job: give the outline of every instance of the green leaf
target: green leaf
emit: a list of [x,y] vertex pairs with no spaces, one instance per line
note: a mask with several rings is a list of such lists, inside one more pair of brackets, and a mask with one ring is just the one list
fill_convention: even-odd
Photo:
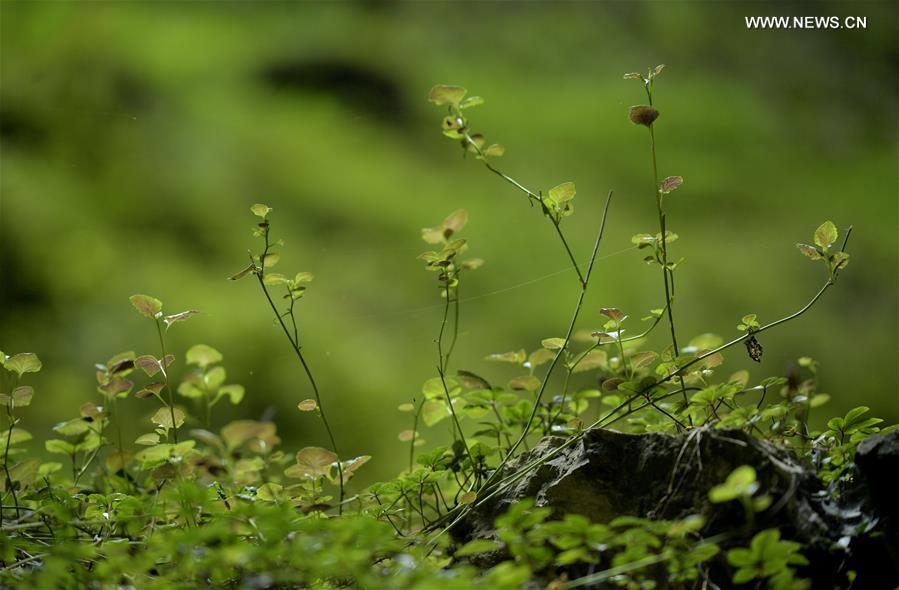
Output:
[[426,242],[432,244],[438,244],[443,243],[450,239],[454,234],[462,230],[467,223],[468,217],[467,211],[461,209],[453,212],[442,221],[441,225],[431,228],[423,228],[421,231],[422,239]]
[[266,205],[257,203],[253,205],[250,209],[253,214],[261,218],[265,218],[270,213],[272,209]]
[[10,398],[13,408],[30,406],[33,395],[33,388],[30,386],[20,386],[13,390]]
[[158,444],[160,440],[159,434],[155,433],[149,433],[141,435],[133,443],[144,446],[149,446]]
[[576,373],[585,372],[600,368],[606,367],[608,364],[608,356],[605,350],[591,350],[582,357],[580,361],[573,368],[573,372]]
[[263,284],[271,286],[285,285],[289,283],[289,279],[282,274],[278,273],[269,273],[264,275],[263,280]]
[[470,491],[460,495],[458,502],[461,505],[465,505],[474,503],[477,499],[477,493],[474,491]]
[[434,399],[424,403],[421,410],[421,417],[424,423],[429,427],[434,425],[450,415],[450,411],[444,400]]
[[541,348],[531,353],[527,358],[527,361],[530,365],[531,368],[540,366],[553,359],[556,355],[550,350],[545,348]]
[[53,427],[54,431],[65,436],[73,436],[82,434],[90,429],[90,423],[89,423],[81,418],[76,418],[74,419],[58,423]]
[[822,406],[826,404],[830,399],[830,394],[821,393],[812,396],[809,401],[809,406],[812,408],[817,408]]
[[756,481],[756,472],[754,468],[748,465],[742,465],[731,472],[723,484],[713,487],[708,494],[710,500],[714,503],[720,503],[730,501],[742,496],[750,496],[758,489],[758,485]]
[[841,270],[847,267],[849,262],[850,256],[848,253],[840,251],[835,253],[831,255],[831,259],[834,270]]
[[57,462],[48,462],[43,464],[39,467],[38,472],[39,477],[46,477],[53,473],[62,469],[63,465]]
[[256,492],[256,498],[265,501],[276,501],[279,497],[283,489],[283,485],[271,482],[260,485]]
[[576,194],[576,188],[574,183],[569,181],[558,185],[552,188],[548,191],[549,199],[557,205],[561,205],[573,199]]
[[[756,578],[759,572],[754,568],[740,568],[734,574],[732,580],[734,584],[743,584]],[[728,553],[728,559],[731,560],[731,554],[742,550],[734,549]]]
[[467,91],[465,88],[457,86],[439,84],[432,87],[428,97],[430,101],[438,105],[447,105],[459,106]]
[[223,358],[220,352],[210,346],[203,344],[197,344],[188,349],[186,356],[186,363],[196,365],[203,369],[205,369],[212,364],[221,362]]
[[838,231],[835,225],[830,221],[826,221],[817,228],[814,234],[814,238],[815,244],[822,248],[827,248],[833,244],[838,238]]
[[856,422],[859,417],[868,412],[871,408],[864,406],[860,406],[852,409],[845,415],[844,419],[844,427],[847,428],[851,426]]
[[146,317],[150,318],[154,318],[161,313],[163,303],[160,300],[148,295],[138,294],[134,294],[129,299],[137,311]]
[[465,109],[481,105],[485,102],[483,98],[479,96],[471,96],[466,98],[459,103],[459,108]]
[[749,314],[743,316],[740,323],[737,327],[738,330],[743,331],[760,327],[760,323],[758,322],[756,314]]
[[639,369],[652,363],[658,356],[658,354],[652,351],[642,351],[636,353],[631,356],[631,363],[632,369]]
[[273,252],[266,254],[262,263],[264,268],[270,268],[275,266],[280,260],[280,254]]
[[318,406],[316,401],[313,399],[304,399],[296,405],[298,409],[303,412],[310,412],[316,410]]
[[494,353],[487,356],[484,360],[499,362],[504,362],[516,364],[523,364],[527,359],[527,354],[525,350],[521,349],[522,350],[502,353]]
[[504,155],[505,151],[505,146],[498,144],[492,144],[483,151],[485,156],[494,157],[500,157]]
[[503,546],[499,543],[495,541],[481,539],[476,539],[465,544],[454,552],[454,557],[462,557],[474,555],[491,552],[498,550]]
[[398,435],[398,439],[403,442],[408,442],[414,439],[418,438],[418,434],[414,431],[410,430],[403,430]]
[[42,364],[39,358],[33,353],[20,353],[5,359],[2,363],[7,370],[14,372],[20,377],[25,373],[33,372],[37,372],[41,370]]
[[723,338],[713,333],[703,333],[690,340],[687,347],[693,351],[709,350],[719,347],[723,342]]
[[179,428],[184,422],[186,415],[183,410],[178,408],[164,407],[160,407],[151,418],[151,422],[164,429],[168,430],[174,427]]
[[69,456],[74,453],[74,445],[66,441],[58,439],[49,439],[45,441],[45,448],[49,453],[61,454]]
[[229,397],[231,404],[235,405],[240,403],[245,394],[245,389],[242,385],[236,384],[229,384],[221,387],[218,391],[215,399],[216,401],[222,397],[226,396]]
[[243,278],[252,272],[256,270],[256,267],[254,263],[250,263],[247,267],[240,271],[230,276],[228,280],[238,280]]
[[566,344],[566,340],[563,338],[546,338],[541,341],[541,346],[548,350],[560,350],[564,348]]
[[513,378],[509,381],[507,385],[509,389],[516,390],[536,391],[541,385],[540,379],[533,375],[524,375]]
[[270,422],[260,422],[252,420],[236,420],[228,424],[221,430],[221,434],[229,449],[233,449],[251,440],[273,440],[277,439],[276,432],[276,426]]

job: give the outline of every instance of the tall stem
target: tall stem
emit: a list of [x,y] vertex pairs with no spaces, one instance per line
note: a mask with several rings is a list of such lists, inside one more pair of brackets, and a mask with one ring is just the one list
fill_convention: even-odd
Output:
[[166,356],[167,356],[164,336],[159,317],[155,321],[160,343],[162,355],[161,364],[161,372],[165,379],[165,384],[168,395],[168,403],[170,411],[172,425],[171,429],[174,443],[178,444],[178,438],[175,411],[174,398],[170,382],[167,366]]
[[[446,372],[452,349],[452,347],[445,355],[443,351],[443,340],[449,313],[451,292],[450,289],[450,278],[446,276],[444,282],[444,290],[445,302],[443,315],[440,329],[437,340],[438,358],[438,370],[447,403],[449,407],[454,426],[464,446],[467,456],[474,466],[474,459],[471,454],[470,450],[459,420],[457,416],[445,377]],[[456,311],[458,315],[458,301],[456,304]],[[455,345],[455,337],[452,344]]]
[[[15,424],[15,420],[12,411],[12,401],[9,401],[6,406],[7,414],[9,421],[9,427],[7,433],[5,451],[4,449],[3,467],[6,478],[6,485],[12,495],[16,512],[16,517],[19,518],[19,507],[15,488],[8,466],[8,460],[12,434]],[[2,522],[2,503],[0,503],[0,522]],[[13,386],[12,390],[16,389]]]
[[[669,326],[674,360],[680,352],[677,340],[673,308],[673,273],[668,267],[668,259],[666,225],[666,219],[663,207],[663,195],[659,182],[655,137],[654,132],[654,122],[648,125],[650,139],[651,155],[654,185],[661,245],[662,261],[662,270],[668,322]],[[645,86],[650,106],[653,106],[652,82]],[[685,407],[688,402],[684,381],[681,375],[680,381]],[[688,416],[689,423],[692,427],[692,417]]]
[[[268,229],[265,234],[265,247],[259,263],[259,269],[256,274],[260,287],[291,346],[296,356],[300,362],[312,389],[319,411],[320,416],[334,453],[338,456],[337,464],[339,483],[339,496],[338,513],[342,514],[343,501],[345,496],[343,470],[339,452],[334,435],[326,415],[318,386],[299,346],[298,336],[296,340],[285,323],[282,315],[273,301],[264,281],[265,261],[270,247]],[[292,305],[290,310],[292,316]]]

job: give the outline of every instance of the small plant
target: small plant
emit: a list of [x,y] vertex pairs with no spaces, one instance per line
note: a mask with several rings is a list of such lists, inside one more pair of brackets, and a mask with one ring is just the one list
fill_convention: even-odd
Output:
[[[16,427],[20,420],[16,415],[16,409],[30,406],[33,396],[33,387],[19,384],[24,374],[39,372],[43,366],[40,360],[34,353],[22,353],[9,356],[0,351],[0,365],[3,369],[0,373],[0,401],[4,406],[8,424],[2,443],[4,482],[3,488],[4,498],[8,492],[13,501],[16,517],[20,517],[20,510],[16,488],[23,481],[20,473],[23,469],[22,464],[10,467],[10,454],[15,455],[21,449],[13,449],[13,445],[18,445],[32,438],[28,430]],[[0,504],[0,523],[3,517],[3,506]],[[34,465],[31,463],[24,471],[33,470]]]
[[709,492],[709,499],[714,503],[723,503],[735,500],[739,501],[743,508],[746,518],[746,530],[753,530],[754,514],[763,511],[769,507],[772,500],[769,495],[754,496],[760,487],[756,477],[756,471],[752,466],[742,465],[734,470],[727,478],[725,482],[712,488]]
[[733,583],[742,584],[756,580],[767,579],[770,590],[802,590],[810,587],[810,582],[795,577],[795,568],[790,566],[808,565],[808,561],[800,552],[800,544],[795,542],[780,540],[780,532],[776,529],[767,529],[755,534],[748,548],[732,548],[727,554],[727,561],[737,569],[732,578]]
[[[342,512],[345,493],[344,486],[345,482],[343,462],[339,459],[335,437],[327,418],[318,386],[302,352],[295,310],[296,303],[304,296],[308,284],[314,279],[314,274],[307,272],[299,272],[292,278],[279,273],[269,273],[266,269],[274,267],[280,261],[280,254],[273,249],[282,246],[284,241],[271,242],[269,215],[272,209],[266,205],[256,203],[251,208],[251,212],[260,219],[253,231],[253,235],[263,241],[262,251],[257,255],[250,254],[250,265],[230,278],[235,281],[251,274],[256,277],[260,288],[302,367],[307,377],[314,396],[315,408],[325,429],[335,456],[333,462],[337,470],[337,483],[339,490],[338,512]],[[283,287],[285,291],[283,298],[287,301],[286,310],[280,311],[274,302],[269,287]],[[307,401],[305,407],[311,407]]]

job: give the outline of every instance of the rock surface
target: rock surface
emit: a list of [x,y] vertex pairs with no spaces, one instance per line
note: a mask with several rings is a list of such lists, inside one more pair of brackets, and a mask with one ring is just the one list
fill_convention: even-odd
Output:
[[866,519],[878,534],[853,538],[849,549],[855,557],[859,574],[858,583],[860,588],[899,588],[899,500],[896,493],[899,476],[899,429],[884,435],[874,435],[863,441],[857,447],[855,459],[857,474],[855,488],[849,496],[858,501],[859,511]]
[[[724,481],[738,465],[754,466],[760,486],[759,493],[771,496],[771,507],[755,516],[753,529],[778,528],[783,538],[800,542],[811,565],[800,573],[813,579],[813,588],[844,588],[850,585],[837,571],[847,571],[847,559],[869,569],[870,585],[854,587],[890,588],[889,563],[879,565],[876,573],[870,569],[877,564],[865,563],[839,548],[852,540],[847,534],[870,506],[895,518],[896,505],[888,481],[899,472],[899,431],[884,437],[873,437],[859,447],[859,468],[871,490],[871,498],[861,506],[842,506],[829,501],[811,466],[802,462],[786,450],[777,448],[744,432],[701,428],[679,435],[653,434],[631,435],[608,430],[594,430],[566,448],[559,450],[565,439],[549,437],[508,464],[503,475],[513,474],[526,464],[553,451],[559,451],[473,512],[452,531],[459,540],[493,537],[493,518],[524,498],[535,498],[536,505],[552,507],[556,518],[569,514],[582,514],[595,522],[607,522],[618,516],[631,515],[655,519],[679,519],[696,513],[706,517],[706,535],[745,530],[746,516],[738,501],[715,505],[708,500],[708,490]],[[734,542],[746,546],[748,536]],[[883,547],[878,544],[881,556],[888,559]],[[899,563],[899,555],[892,555],[892,563]]]

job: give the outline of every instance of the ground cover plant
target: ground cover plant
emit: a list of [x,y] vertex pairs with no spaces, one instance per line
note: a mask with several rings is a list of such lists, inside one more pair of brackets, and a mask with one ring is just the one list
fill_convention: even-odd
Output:
[[[780,318],[760,318],[749,309],[736,310],[729,338],[705,332],[688,338],[677,328],[677,309],[692,303],[678,298],[677,220],[669,220],[665,204],[690,185],[681,176],[665,174],[654,131],[662,115],[653,94],[664,67],[623,76],[646,100],[627,112],[636,132],[646,134],[647,194],[627,197],[652,199],[656,215],[631,239],[647,265],[659,276],[659,306],[642,312],[614,300],[596,311],[583,305],[590,286],[603,279],[599,256],[617,196],[608,192],[587,260],[570,246],[566,222],[583,196],[572,181],[552,183],[546,190],[531,189],[501,170],[505,147],[487,140],[470,115],[484,100],[457,86],[435,85],[427,98],[443,111],[442,132],[470,160],[517,190],[535,219],[558,237],[558,252],[574,270],[570,300],[540,303],[571,308],[570,320],[533,345],[510,351],[485,351],[486,361],[508,367],[507,383],[491,383],[473,367],[457,367],[453,359],[465,314],[460,293],[469,274],[485,265],[462,236],[469,216],[459,209],[420,233],[428,249],[418,257],[435,282],[443,314],[434,329],[434,373],[399,411],[407,414],[409,428],[397,434],[408,446],[408,466],[392,480],[354,489],[352,479],[372,457],[344,455],[328,417],[337,411],[304,352],[302,299],[316,278],[280,259],[289,228],[279,227],[276,206],[252,205],[254,246],[230,288],[255,288],[287,342],[309,395],[297,400],[297,417],[319,419],[326,435],[320,446],[284,450],[275,422],[265,419],[216,420],[217,406],[242,403],[246,384],[229,383],[222,352],[203,343],[173,351],[166,336],[200,312],[170,308],[150,294],[132,295],[130,305],[145,319],[146,335],[134,335],[134,350],[117,353],[94,367],[98,389],[50,433],[28,432],[28,412],[40,407],[41,393],[28,384],[30,375],[44,369],[37,353],[0,353],[0,402],[5,406],[0,547],[0,585],[12,588],[554,588],[752,588],[867,587],[892,583],[888,573],[866,574],[854,547],[889,542],[888,517],[876,514],[860,492],[856,453],[863,441],[892,432],[862,406],[827,421],[825,431],[812,429],[808,417],[827,403],[829,396],[819,390],[817,361],[797,354],[798,372],[754,377],[747,371],[728,372],[725,354],[746,354],[764,370],[764,348],[776,340],[776,327],[809,313],[848,268],[851,226],[823,219],[805,225],[796,251],[821,268],[821,288]],[[701,503],[673,518],[656,517],[663,511],[613,514],[601,521],[559,506],[547,494],[501,503],[518,485],[602,433],[625,433],[629,441],[684,440],[670,471],[649,474],[674,496],[678,470],[704,469],[700,441],[730,440],[745,448],[763,449],[771,465],[802,465],[788,494],[775,495],[767,464],[733,464],[726,471],[705,473]],[[812,543],[788,537],[793,528],[778,525],[779,511],[807,486],[806,475],[817,483],[815,500],[832,507],[842,528],[834,537]],[[137,423],[122,423],[119,407],[137,405],[146,418]],[[823,560],[832,564],[823,583],[814,568]],[[487,513],[488,529],[473,525]]]

